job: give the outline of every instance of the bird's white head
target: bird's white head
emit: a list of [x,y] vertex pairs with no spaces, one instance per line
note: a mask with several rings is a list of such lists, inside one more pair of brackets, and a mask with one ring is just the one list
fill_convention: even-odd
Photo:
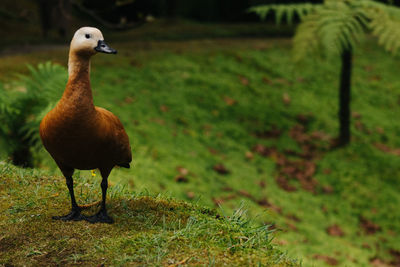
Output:
[[98,52],[113,54],[117,54],[117,51],[108,46],[104,41],[103,35],[99,29],[92,27],[82,27],[76,31],[72,39],[70,46],[70,51],[77,54],[77,55],[88,56],[90,57]]

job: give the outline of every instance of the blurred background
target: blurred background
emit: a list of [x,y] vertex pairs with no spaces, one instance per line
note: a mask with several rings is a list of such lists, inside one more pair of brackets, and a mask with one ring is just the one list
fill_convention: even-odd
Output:
[[[300,259],[305,266],[400,266],[400,120],[400,62],[396,52],[400,46],[400,1],[350,1],[192,0],[1,0],[0,10],[0,162],[10,162],[21,167],[37,168],[61,175],[40,142],[37,129],[40,121],[62,95],[67,79],[68,45],[75,31],[82,26],[92,26],[101,29],[107,43],[119,52],[116,56],[100,54],[93,57],[91,73],[95,104],[110,110],[121,119],[130,137],[133,151],[133,167],[129,170],[115,169],[110,177],[111,184],[122,184],[137,192],[147,191],[230,211],[243,204],[258,224],[270,224],[276,230],[274,243],[287,252],[290,257]],[[91,178],[90,172],[79,171],[74,174],[79,179]],[[94,194],[85,201],[94,201],[98,197]]]

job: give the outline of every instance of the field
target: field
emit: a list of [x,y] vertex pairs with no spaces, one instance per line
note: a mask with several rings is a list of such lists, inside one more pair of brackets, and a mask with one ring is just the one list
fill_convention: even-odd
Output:
[[[400,138],[400,126],[398,122],[400,87],[398,59],[382,51],[369,40],[355,55],[352,98],[352,142],[347,148],[331,149],[331,143],[338,131],[337,115],[339,59],[311,60],[295,65],[291,60],[290,40],[284,39],[207,39],[194,41],[157,41],[108,43],[119,51],[118,56],[98,55],[92,62],[92,84],[95,104],[110,110],[121,119],[131,139],[134,160],[131,169],[115,169],[110,177],[112,187],[121,188],[138,196],[153,196],[161,193],[164,199],[170,197],[177,200],[165,200],[165,205],[171,205],[182,200],[204,207],[217,208],[217,213],[230,214],[241,205],[248,211],[247,216],[258,225],[272,225],[275,244],[291,258],[298,259],[306,266],[398,266],[400,262],[400,214],[398,210],[400,202]],[[29,73],[22,62],[34,64],[49,60],[65,66],[67,51],[63,46],[50,51],[37,51],[28,55],[16,55],[3,57],[0,63],[0,79],[6,84],[15,79],[12,73]],[[68,210],[68,195],[60,173],[55,171],[57,186],[47,193],[38,187],[40,197],[58,198],[54,205],[52,201],[35,201],[34,205],[48,205],[51,212]],[[97,189],[97,193],[81,193],[80,203],[90,203],[99,199],[99,173],[92,179],[90,172],[75,173],[78,180]],[[48,158],[43,160],[40,167],[49,176],[55,167]],[[122,192],[111,205],[115,208],[128,202]],[[167,264],[167,256],[160,255],[160,259],[147,259],[148,263]],[[116,224],[126,222],[123,211],[116,211]],[[49,219],[51,215],[35,218],[34,223]],[[179,255],[172,264],[192,255]],[[147,225],[149,221],[139,216],[138,220]],[[132,205],[140,205],[141,197],[137,198]],[[193,260],[193,264],[210,264],[205,262]],[[7,226],[11,222],[4,219],[1,223]],[[12,218],[17,221],[18,208]],[[30,212],[23,208],[24,216]],[[16,207],[7,207],[6,212]],[[78,224],[82,228],[92,227]]]

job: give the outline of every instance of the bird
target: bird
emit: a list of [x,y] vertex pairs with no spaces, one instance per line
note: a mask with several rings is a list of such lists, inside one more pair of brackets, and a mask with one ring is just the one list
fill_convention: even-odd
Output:
[[[113,218],[108,215],[106,207],[106,196],[108,184],[108,177],[112,169],[116,166],[129,168],[132,160],[132,153],[129,138],[120,120],[111,112],[103,108],[94,105],[90,80],[90,58],[98,53],[117,54],[116,50],[107,45],[100,30],[93,27],[82,27],[76,31],[70,44],[68,64],[68,80],[63,95],[54,108],[45,115],[40,124],[39,131],[42,142],[45,148],[49,153],[65,177],[71,200],[71,211],[66,215],[52,217],[56,220],[69,221],[78,221],[85,220],[92,223],[114,223]],[[101,185],[102,193],[101,209],[93,216],[84,216],[81,212],[82,208],[76,202],[73,186],[73,174],[75,169],[84,170],[98,169],[102,177]]]

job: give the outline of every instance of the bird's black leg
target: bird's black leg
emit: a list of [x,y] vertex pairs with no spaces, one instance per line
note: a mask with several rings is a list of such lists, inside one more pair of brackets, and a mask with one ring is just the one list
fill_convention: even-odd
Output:
[[76,221],[83,220],[84,218],[85,217],[80,214],[81,210],[77,204],[75,198],[73,187],[73,181],[72,176],[66,176],[66,183],[69,190],[70,195],[71,199],[71,204],[72,206],[71,211],[69,214],[62,216],[53,216],[52,218],[56,220],[71,221],[71,220]]
[[92,216],[88,217],[86,217],[86,220],[92,223],[99,223],[97,222],[104,223],[112,223],[115,221],[107,214],[106,205],[106,194],[108,186],[108,176],[111,171],[112,170],[104,170],[100,169],[100,170],[102,177],[101,187],[102,189],[102,198],[101,207],[100,211],[96,214]]

